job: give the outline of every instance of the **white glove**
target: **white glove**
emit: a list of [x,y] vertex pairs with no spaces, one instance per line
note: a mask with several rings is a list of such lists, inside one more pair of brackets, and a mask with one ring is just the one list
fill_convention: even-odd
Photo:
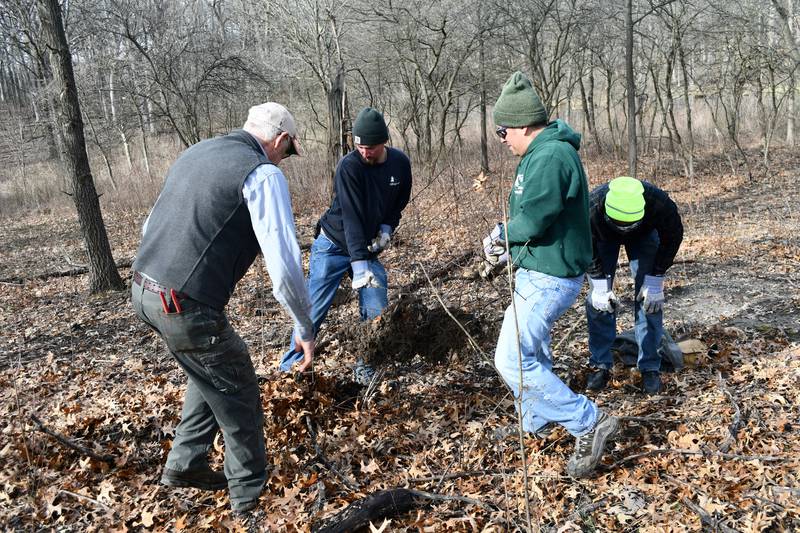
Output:
[[367,247],[370,252],[374,253],[378,253],[388,248],[391,240],[391,227],[387,225],[381,225],[379,231],[376,236]]
[[605,313],[611,313],[615,312],[618,300],[611,287],[612,283],[611,277],[607,278],[601,278],[597,279],[589,278],[591,289],[590,299],[591,305],[595,310]]
[[641,302],[646,314],[652,314],[660,312],[662,310],[665,299],[663,291],[663,286],[664,276],[657,276],[645,275],[643,284],[636,299]]
[[353,261],[351,264],[353,271],[352,289],[357,290],[363,288],[380,288],[381,286],[377,278],[368,266],[368,261],[364,260],[359,261]]
[[507,262],[508,256],[505,240],[504,227],[502,223],[498,223],[488,236],[483,239],[483,248],[486,260],[493,265]]

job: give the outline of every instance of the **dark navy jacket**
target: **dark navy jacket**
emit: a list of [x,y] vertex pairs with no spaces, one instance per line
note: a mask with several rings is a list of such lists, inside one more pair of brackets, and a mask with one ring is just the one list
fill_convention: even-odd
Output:
[[334,197],[331,206],[321,218],[319,223],[326,236],[350,256],[351,261],[363,260],[376,257],[366,248],[377,234],[381,225],[388,225],[394,230],[399,224],[402,211],[409,201],[412,184],[410,161],[403,152],[395,148],[387,147],[388,154],[386,161],[378,165],[366,165],[356,150],[341,159],[335,173]]

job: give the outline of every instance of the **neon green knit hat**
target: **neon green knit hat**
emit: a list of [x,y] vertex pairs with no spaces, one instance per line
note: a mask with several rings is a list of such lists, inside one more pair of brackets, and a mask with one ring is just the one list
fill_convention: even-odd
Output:
[[640,181],[631,177],[617,177],[609,182],[609,189],[605,199],[605,211],[607,216],[612,219],[622,222],[635,222],[640,220],[644,217],[645,202],[643,194],[644,188]]

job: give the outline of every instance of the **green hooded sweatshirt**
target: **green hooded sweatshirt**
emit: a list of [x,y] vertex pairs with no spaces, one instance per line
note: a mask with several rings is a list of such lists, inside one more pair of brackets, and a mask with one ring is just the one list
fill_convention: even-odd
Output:
[[517,265],[523,268],[562,278],[582,275],[592,260],[592,251],[588,204],[589,197],[587,179],[577,151],[580,145],[580,136],[561,120],[550,122],[534,139],[521,159],[516,172],[516,178],[509,197],[509,218],[507,230],[512,260]]

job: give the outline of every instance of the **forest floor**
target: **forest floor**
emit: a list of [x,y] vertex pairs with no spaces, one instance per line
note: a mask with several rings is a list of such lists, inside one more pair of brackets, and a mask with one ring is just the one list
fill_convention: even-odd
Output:
[[[260,260],[240,284],[228,308],[230,320],[249,345],[261,382],[268,461],[268,485],[260,501],[266,531],[308,531],[355,501],[381,490],[405,487],[439,496],[375,529],[385,531],[506,531],[526,528],[521,451],[517,437],[500,438],[497,430],[515,421],[513,403],[491,365],[494,343],[510,293],[504,277],[485,282],[470,273],[482,237],[500,215],[498,183],[473,190],[467,177],[460,192],[417,176],[415,199],[407,209],[395,243],[383,256],[390,278],[390,301],[402,303],[383,323],[357,328],[358,302],[346,290],[321,331],[313,376],[298,382],[276,370],[290,333],[290,323],[274,299]],[[625,420],[595,477],[575,482],[563,473],[575,440],[560,427],[547,439],[524,438],[532,525],[541,531],[723,531],[798,530],[800,522],[800,159],[788,152],[775,157],[783,167],[754,180],[722,173],[723,163],[704,161],[693,183],[674,175],[652,180],[675,198],[684,217],[685,239],[667,282],[666,329],[677,339],[698,339],[706,348],[688,357],[685,369],[664,375],[664,393],[653,398],[641,395],[636,371],[617,363],[609,389],[591,396],[605,409]],[[87,275],[63,275],[84,257],[75,215],[67,209],[8,217],[0,230],[0,430],[0,526],[3,530],[116,531],[139,530],[172,531],[238,529],[225,493],[166,488],[157,482],[179,417],[185,378],[157,338],[134,317],[126,292],[86,295]],[[588,354],[582,296],[557,324],[553,334],[555,370],[577,391],[586,381]],[[134,257],[145,212],[105,212],[106,223],[117,261]],[[353,383],[351,367],[359,349],[377,349],[383,378],[378,386],[364,390]],[[632,283],[623,257],[615,290],[622,298],[619,330],[631,327]],[[308,246],[319,209],[306,208],[297,222],[301,243]],[[621,162],[587,164],[593,186],[620,171]],[[220,465],[224,443],[218,438],[211,460]],[[43,428],[86,450],[64,445]],[[387,338],[387,319],[398,325]]]

